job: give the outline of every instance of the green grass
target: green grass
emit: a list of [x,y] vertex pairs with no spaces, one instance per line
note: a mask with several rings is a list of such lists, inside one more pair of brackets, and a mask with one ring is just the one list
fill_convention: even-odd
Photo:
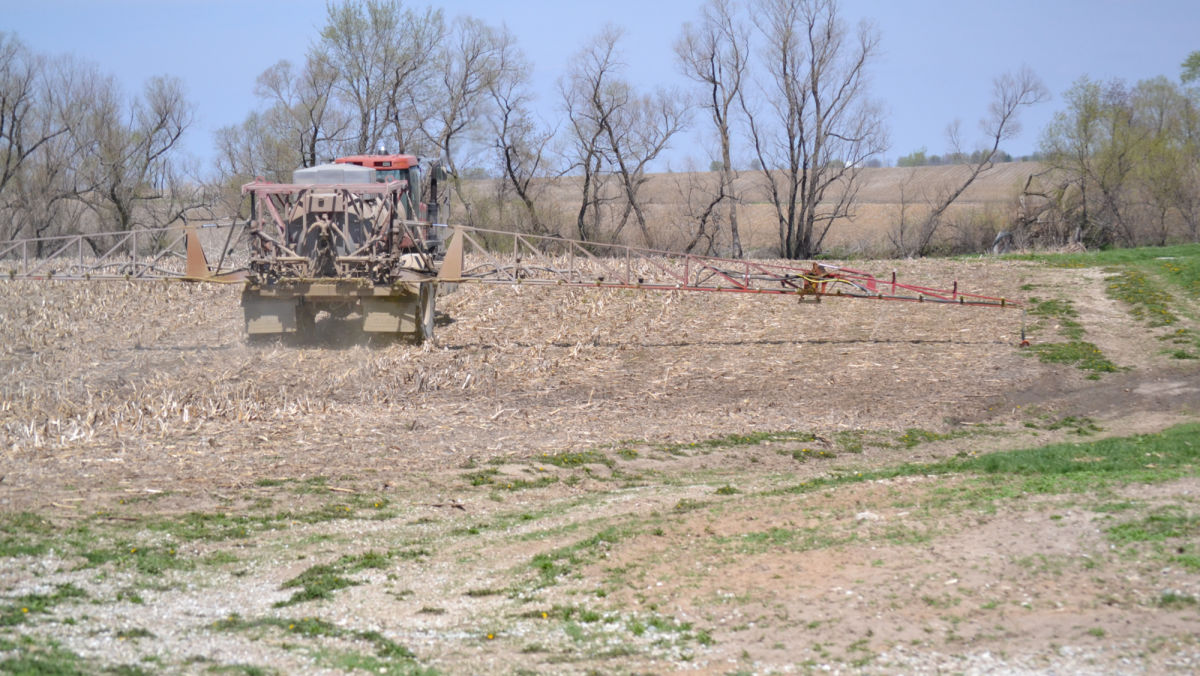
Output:
[[266,631],[281,631],[287,636],[308,639],[331,638],[366,642],[374,647],[373,659],[363,659],[360,653],[341,651],[335,654],[315,654],[318,660],[332,667],[346,670],[367,669],[373,673],[433,674],[434,672],[420,666],[411,650],[376,631],[366,631],[346,629],[315,617],[291,618],[266,617],[247,621],[236,614],[214,623],[213,628],[219,631],[233,631],[257,634]]
[[67,600],[87,598],[86,592],[72,584],[68,583],[57,586],[54,592],[47,594],[26,594],[10,600],[0,607],[0,626],[13,626],[25,623],[32,616],[47,612],[53,607]]
[[913,448],[922,444],[955,439],[978,434],[979,430],[955,430],[945,433],[937,433],[915,428],[908,428],[901,436],[897,438],[897,442],[905,448]]
[[1069,340],[1065,342],[1044,342],[1032,344],[1024,354],[1036,355],[1042,363],[1059,363],[1074,366],[1082,370],[1091,372],[1089,378],[1094,379],[1099,378],[1100,374],[1120,370],[1117,366],[1105,357],[1095,344],[1081,340],[1085,332],[1082,325],[1075,319],[1078,315],[1070,300],[1029,298],[1029,314],[1040,319],[1030,330],[1034,332],[1044,329],[1046,321],[1056,322],[1059,334]]
[[284,607],[310,601],[328,599],[335,591],[360,584],[346,576],[368,568],[384,569],[390,566],[390,556],[372,551],[359,555],[345,555],[332,563],[312,566],[294,578],[286,581],[281,585],[282,589],[299,588],[288,600],[275,603],[275,607]]
[[1036,355],[1042,363],[1058,363],[1074,366],[1082,370],[1091,372],[1088,378],[1097,379],[1100,374],[1115,372],[1121,369],[1105,357],[1098,347],[1090,342],[1079,341],[1052,343],[1037,343],[1029,346],[1027,354]]
[[1152,327],[1166,326],[1176,323],[1179,319],[1170,309],[1174,302],[1174,298],[1161,288],[1160,284],[1151,280],[1143,270],[1135,268],[1128,268],[1119,271],[1107,280],[1107,292],[1109,296],[1124,302],[1132,316]]
[[535,555],[530,564],[537,573],[539,586],[547,586],[555,583],[561,577],[575,571],[577,567],[592,559],[602,550],[635,534],[631,529],[614,526],[609,526],[589,537],[570,545]]
[[769,442],[787,441],[792,442],[811,442],[817,439],[812,433],[785,431],[781,432],[761,432],[742,435],[734,434],[718,437],[696,442],[660,444],[655,445],[655,449],[673,454],[677,454],[691,450],[703,450],[708,451],[748,446],[754,446]]
[[[705,647],[715,642],[709,631],[695,628],[693,624],[651,611],[627,615],[612,611],[603,611],[576,605],[555,605],[547,609],[534,609],[520,614],[521,619],[560,623],[562,631],[575,644],[586,645],[587,654],[594,658],[602,658],[635,655],[642,651],[636,643],[624,642],[639,639],[658,647],[672,646],[681,647],[692,641]],[[540,652],[546,650],[541,645],[526,647],[525,652]]]
[[805,551],[827,548],[847,544],[857,539],[857,534],[853,533],[835,535],[827,528],[820,527],[802,528],[790,528],[774,527],[763,531],[751,532],[729,537],[721,536],[713,539],[714,544],[723,546],[734,545],[740,554],[756,554],[779,549],[791,551]]
[[731,549],[740,555],[751,555],[780,550],[798,552],[835,548],[862,542],[883,543],[890,545],[911,545],[929,542],[933,537],[933,532],[894,524],[869,533],[856,531],[836,532],[827,526],[820,526],[796,528],[773,527],[766,530],[749,532],[734,536],[715,536],[711,542],[723,548]]
[[500,482],[496,482],[496,487],[508,491],[516,491],[530,489],[543,488],[558,483],[559,478],[555,476],[547,475],[531,479],[513,478]]
[[906,476],[922,476],[955,474],[986,479],[991,487],[1003,494],[1077,492],[1133,483],[1154,483],[1200,474],[1200,423],[1190,423],[1169,428],[1160,433],[1098,440],[1084,443],[1065,443],[1020,450],[997,452],[974,457],[954,458],[934,463],[908,464],[850,475],[818,478],[767,493],[805,493],[839,485]]
[[[1107,282],[1106,292],[1110,297],[1122,302],[1132,317],[1151,328],[1160,328],[1178,324],[1184,316],[1195,318],[1195,312],[1180,303],[1179,296],[1195,299],[1200,298],[1200,243],[1179,246],[1121,249],[1073,254],[1043,254],[1013,256],[1018,259],[1033,260],[1060,267],[1105,267],[1112,273]],[[1042,301],[1031,299],[1032,306],[1029,311],[1031,315],[1053,317],[1059,321],[1064,335],[1073,342],[1080,342],[1083,330],[1074,319],[1074,312],[1067,301]],[[1200,359],[1200,338],[1185,327],[1159,339],[1174,343],[1163,352],[1175,360]],[[1067,359],[1068,348],[1058,347],[1052,350],[1058,359]],[[1092,364],[1096,362],[1081,361],[1076,364]]]
[[1171,344],[1163,350],[1175,359],[1200,359],[1200,335],[1191,329],[1180,327],[1169,333],[1158,336],[1158,340]]
[[1168,564],[1177,565],[1193,572],[1200,572],[1200,547],[1196,544],[1200,539],[1200,516],[1186,512],[1182,508],[1173,506],[1161,508],[1141,518],[1121,523],[1106,529],[1105,534],[1110,541],[1119,546],[1131,548],[1131,552],[1140,558],[1151,556]]
[[1149,515],[1141,520],[1121,524],[1108,529],[1106,533],[1110,540],[1119,544],[1134,542],[1160,542],[1170,539],[1186,538],[1200,536],[1200,516],[1187,514],[1176,508],[1169,508]]
[[[487,468],[479,471],[464,474],[463,478],[472,486],[481,487],[490,487],[508,491],[515,491],[547,487],[560,481],[559,477],[549,474],[543,475],[532,479],[528,479],[501,474],[497,468]],[[563,466],[574,466],[565,464]]]
[[587,450],[576,452],[562,452],[554,454],[544,454],[537,459],[540,462],[566,468],[580,467],[589,464],[598,464],[611,467],[614,463],[610,458],[595,450]]
[[20,512],[18,513],[0,513],[0,557],[10,557],[42,554],[49,548],[48,538],[54,534],[54,525],[46,519],[30,512]]
[[1155,262],[1160,272],[1174,285],[1193,298],[1200,298],[1200,252],[1173,257],[1165,256]]
[[134,542],[125,541],[110,545],[99,544],[89,547],[81,546],[79,553],[86,561],[88,567],[97,567],[110,563],[122,568],[132,569],[144,574],[158,576],[169,570],[189,570],[195,567],[195,561],[178,555],[178,549],[170,546],[144,546]]
[[1195,596],[1188,595],[1173,591],[1166,591],[1158,598],[1158,605],[1165,608],[1194,608],[1200,603]]
[[1200,244],[1187,244],[1175,246],[1114,249],[1077,253],[1053,254],[1011,254],[1003,257],[1010,259],[1035,261],[1058,267],[1072,268],[1097,267],[1153,261],[1167,258],[1200,260]]
[[[1178,296],[1194,299],[1200,298],[1200,255],[1193,254],[1187,255],[1167,255],[1124,266],[1108,279],[1107,292],[1109,296],[1122,301],[1132,316],[1152,328],[1173,327],[1182,322],[1184,317],[1196,318],[1195,311],[1178,300]],[[1200,359],[1200,336],[1191,328],[1181,327],[1158,337],[1159,341],[1170,341],[1161,352],[1172,358],[1183,360]]]
[[237,674],[243,676],[273,676],[279,673],[274,669],[250,664],[236,663],[230,664],[212,665],[205,670],[206,673],[221,674]]
[[1034,429],[1040,429],[1049,431],[1066,430],[1071,433],[1081,436],[1087,436],[1103,430],[1090,417],[1066,416],[1054,420],[1044,419],[1041,423],[1032,421],[1026,422],[1024,426]]
[[105,672],[90,666],[78,655],[62,648],[54,641],[41,645],[29,636],[21,636],[16,643],[2,645],[8,641],[0,640],[0,653],[12,653],[0,658],[0,674],[26,675],[84,676]]
[[385,497],[355,496],[347,503],[326,503],[306,511],[238,514],[193,512],[177,516],[144,515],[137,511],[98,512],[66,528],[58,528],[49,520],[28,512],[0,514],[0,558],[42,554],[51,551],[83,568],[116,567],[151,576],[159,576],[170,570],[191,570],[198,564],[219,565],[236,561],[237,557],[227,552],[218,552],[198,558],[182,555],[179,546],[194,542],[220,542],[246,539],[264,531],[284,529],[296,524],[310,524],[343,519],[377,519],[392,516]]
[[1113,482],[1128,483],[1153,483],[1196,474],[1200,457],[1200,424],[1194,423],[1173,427],[1160,433],[1099,440],[1087,443],[1057,444],[1037,448],[988,454],[974,458],[937,463],[947,471],[960,471],[999,476],[1038,477],[1079,477],[1083,482],[1106,486]]
[[707,507],[710,503],[706,501],[697,500],[688,498],[683,498],[678,500],[671,511],[676,514],[681,514],[701,509]]
[[[1076,320],[1078,313],[1074,308],[1072,301],[1063,299],[1051,299],[1045,300],[1034,297],[1029,298],[1030,306],[1028,310],[1030,316],[1044,318],[1057,322],[1060,335],[1072,340],[1080,340],[1084,334],[1084,330],[1081,324]],[[1031,330],[1038,330],[1042,327],[1040,322]]]

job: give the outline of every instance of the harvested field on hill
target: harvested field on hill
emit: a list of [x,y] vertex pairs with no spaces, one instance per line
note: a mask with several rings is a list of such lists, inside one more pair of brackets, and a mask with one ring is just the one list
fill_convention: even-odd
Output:
[[[55,665],[84,672],[120,667],[154,672],[471,673],[775,673],[826,669],[839,672],[1190,673],[1200,667],[1199,460],[1174,454],[1189,438],[1167,428],[1198,419],[1200,369],[1159,349],[1161,336],[1198,327],[1196,299],[1175,298],[1179,322],[1166,328],[1139,321],[1105,291],[1111,273],[1008,260],[857,262],[854,267],[905,281],[1015,298],[1071,300],[1078,315],[993,309],[833,299],[814,305],[779,297],[465,285],[439,298],[437,344],[360,341],[349,323],[322,317],[319,343],[249,342],[243,337],[237,286],[126,283],[4,282],[0,287],[0,671]],[[1162,433],[1175,445],[1139,450],[1136,475],[998,475],[971,463],[1048,443]],[[1043,361],[1019,346],[1024,322],[1036,349],[1074,330],[1116,367],[1100,373]],[[1067,458],[1084,469],[1103,462],[1107,447],[1085,446]]]
[[[920,217],[942,194],[962,181],[969,168],[963,165],[862,169],[853,217],[835,220],[824,248],[856,255],[876,255],[893,250],[888,237],[900,220],[903,208],[910,223]],[[946,227],[943,235],[947,240],[966,239],[986,248],[998,229],[1008,228],[1017,212],[1018,198],[1029,176],[1045,170],[1036,162],[1001,163],[980,176],[953,204],[944,220],[959,227]],[[715,193],[716,172],[671,172],[652,175],[643,189],[656,248],[679,248],[690,239],[697,215],[697,205],[688,205],[686,196],[691,185],[703,187],[701,194]],[[754,171],[741,171],[734,187],[740,199],[739,220],[742,240],[745,251],[768,252],[777,250],[779,238],[774,212],[761,186],[761,177]],[[577,237],[573,224],[579,201],[579,180],[565,176],[542,186],[541,202],[556,213],[564,237]],[[495,184],[486,180],[470,183],[470,189],[485,194],[495,193]],[[644,246],[632,225],[627,228],[627,245]],[[727,246],[728,234],[722,231],[718,248]]]

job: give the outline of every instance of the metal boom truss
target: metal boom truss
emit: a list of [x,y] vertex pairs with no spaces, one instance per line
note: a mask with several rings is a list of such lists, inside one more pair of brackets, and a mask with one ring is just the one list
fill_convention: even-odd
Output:
[[950,288],[937,288],[901,283],[893,272],[888,280],[855,269],[816,261],[804,266],[701,256],[483,229],[460,227],[452,235],[439,280],[495,284],[545,285],[668,291],[714,292],[794,295],[803,300],[819,301],[823,296],[1008,308],[1015,304],[1006,298],[961,291],[956,280]]
[[[561,286],[644,290],[792,295],[809,302],[834,297],[1004,308],[1021,306],[1010,299],[961,290],[957,281],[945,289],[899,282],[894,271],[887,279],[844,266],[817,261],[803,265],[710,257],[454,225],[439,273],[427,281],[540,286]],[[230,244],[247,236],[248,222],[213,223],[198,229],[193,226],[18,240],[0,243],[0,272],[12,279],[91,279],[228,281],[237,277],[248,261],[241,245],[234,254]]]

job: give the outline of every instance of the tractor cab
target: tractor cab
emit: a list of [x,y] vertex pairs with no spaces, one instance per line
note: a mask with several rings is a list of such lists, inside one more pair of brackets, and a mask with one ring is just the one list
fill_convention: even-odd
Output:
[[346,164],[359,166],[375,170],[375,182],[386,183],[393,181],[407,182],[409,189],[402,198],[408,220],[427,220],[425,205],[421,201],[421,170],[417,156],[401,154],[391,155],[357,155],[338,158],[333,161],[337,164]]

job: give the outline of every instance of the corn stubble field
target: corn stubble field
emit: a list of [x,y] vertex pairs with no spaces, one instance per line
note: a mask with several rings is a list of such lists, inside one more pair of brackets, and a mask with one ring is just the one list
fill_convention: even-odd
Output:
[[1187,673],[1200,669],[1200,524],[1196,413],[1200,400],[1196,297],[1181,289],[1162,300],[1173,321],[1164,323],[1121,297],[1111,269],[1010,260],[859,262],[854,267],[934,286],[963,279],[961,290],[1027,299],[1030,348],[1020,348],[1022,312],[838,299],[811,306],[786,298],[463,285],[439,298],[438,343],[360,342],[349,326],[327,317],[318,320],[319,342],[246,341],[236,286],[125,283],[7,282],[0,284],[0,670],[15,673],[739,673],[836,672]]

